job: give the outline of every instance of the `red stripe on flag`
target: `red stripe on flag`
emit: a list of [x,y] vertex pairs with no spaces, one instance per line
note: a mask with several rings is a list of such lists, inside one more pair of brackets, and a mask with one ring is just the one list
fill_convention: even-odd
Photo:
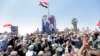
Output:
[[48,5],[48,2],[44,2],[45,5]]
[[5,24],[4,27],[11,27],[13,25],[11,24]]
[[47,8],[48,6],[48,2],[40,2],[40,5]]

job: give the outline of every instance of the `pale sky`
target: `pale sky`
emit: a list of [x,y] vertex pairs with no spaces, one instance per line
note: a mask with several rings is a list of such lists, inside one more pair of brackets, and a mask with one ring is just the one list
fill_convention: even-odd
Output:
[[[0,0],[0,32],[9,31],[9,28],[4,28],[3,25],[7,23],[12,23],[10,24],[15,25],[19,27],[19,33],[22,34],[34,32],[38,27],[41,31],[41,19],[43,15],[47,14],[47,9],[40,6],[39,7],[39,2],[43,0]],[[57,28],[61,30],[62,30],[66,27],[72,28],[71,21],[73,17],[76,17],[78,20],[78,26],[81,30],[82,27],[90,27],[93,31],[95,28],[99,28],[96,25],[96,23],[99,19],[100,21],[100,0],[49,0],[50,8],[50,13],[51,15],[55,15],[55,16],[57,23]]]

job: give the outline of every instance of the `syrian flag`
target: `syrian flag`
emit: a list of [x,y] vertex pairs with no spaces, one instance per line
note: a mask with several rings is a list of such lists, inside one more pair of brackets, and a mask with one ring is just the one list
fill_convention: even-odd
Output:
[[48,2],[44,1],[45,2],[40,2],[40,5],[46,8],[48,8]]
[[13,25],[11,24],[6,24],[2,26],[6,27],[11,27]]

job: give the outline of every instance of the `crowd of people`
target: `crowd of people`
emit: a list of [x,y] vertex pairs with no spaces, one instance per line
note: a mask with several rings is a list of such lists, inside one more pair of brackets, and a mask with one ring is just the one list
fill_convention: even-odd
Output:
[[100,56],[100,32],[98,31],[92,31],[94,32],[86,33],[80,33],[76,34],[72,32],[70,33],[59,32],[57,33],[53,33],[50,35],[49,35],[46,33],[35,33],[27,34],[23,36],[15,35],[13,35],[9,33],[0,33],[0,56]]

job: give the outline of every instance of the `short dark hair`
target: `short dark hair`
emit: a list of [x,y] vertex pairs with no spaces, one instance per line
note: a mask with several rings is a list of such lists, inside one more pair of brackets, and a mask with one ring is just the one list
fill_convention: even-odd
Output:
[[88,36],[88,34],[84,33],[83,36],[84,34],[87,38]]
[[99,32],[95,32],[94,35],[96,37],[100,36],[99,35]]

